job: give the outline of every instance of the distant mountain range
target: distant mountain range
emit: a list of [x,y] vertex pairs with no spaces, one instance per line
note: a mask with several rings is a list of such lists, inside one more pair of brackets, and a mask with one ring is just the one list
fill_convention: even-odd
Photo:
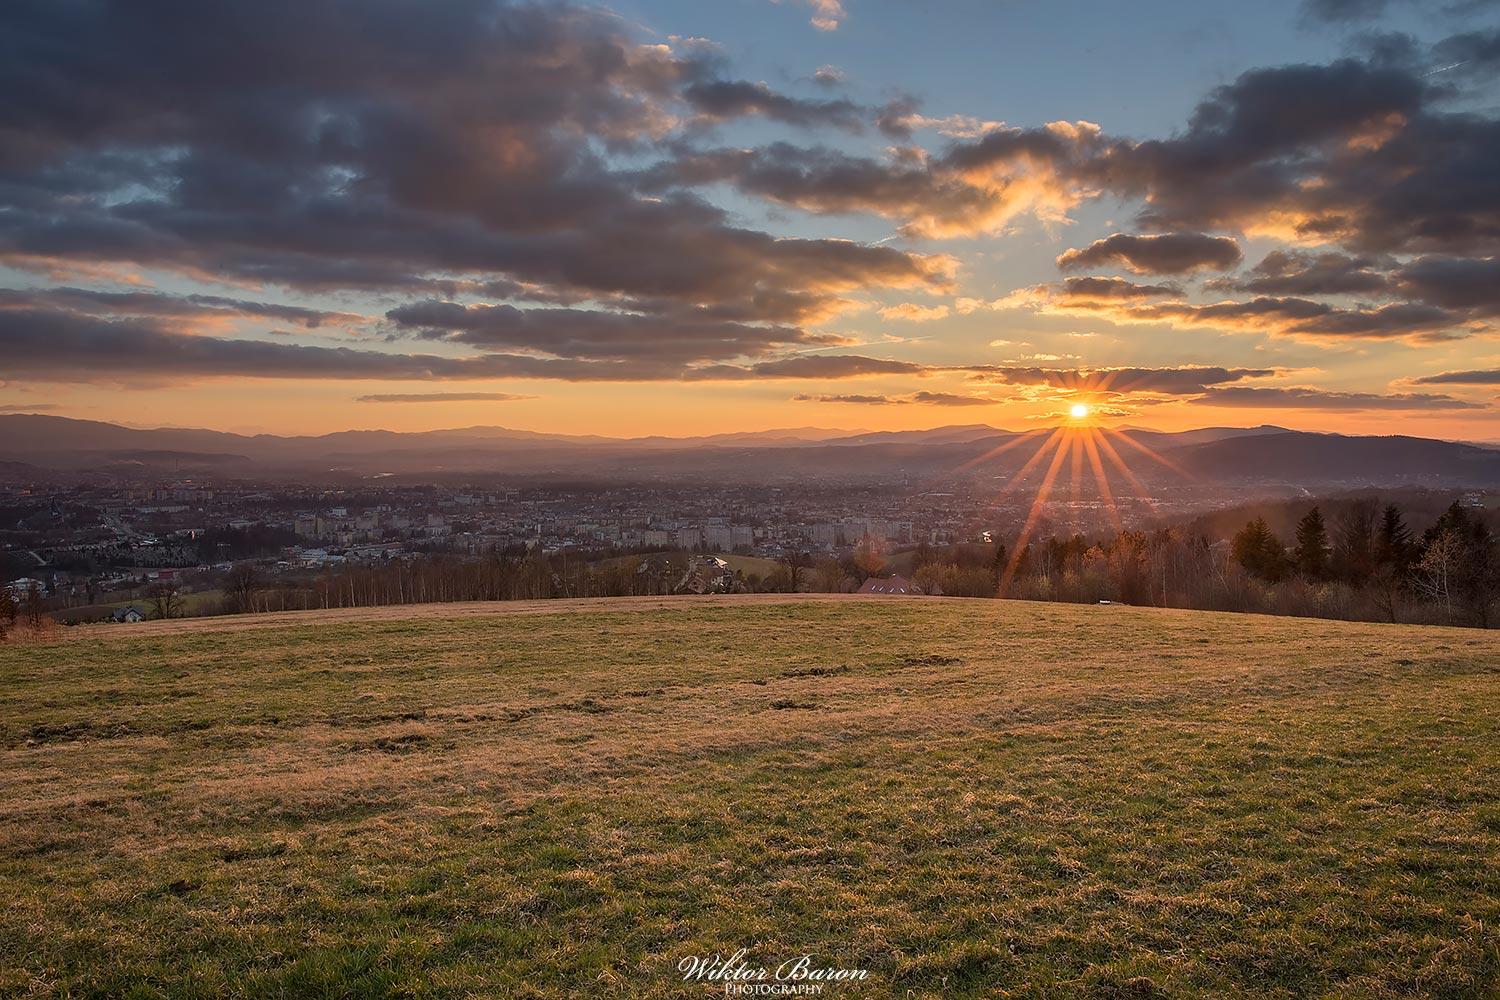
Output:
[[[691,437],[608,438],[479,427],[424,432],[346,431],[314,436],[245,435],[190,428],[141,429],[48,415],[0,415],[0,477],[11,482],[56,473],[93,476],[178,475],[325,482],[391,475],[405,480],[460,476],[545,476],[615,480],[707,477],[728,482],[834,480],[878,482],[919,477],[939,479],[958,473],[1009,477],[1026,466],[1048,439],[1048,432],[1018,432],[976,423],[913,431],[848,432],[813,427]],[[1145,484],[1289,484],[1299,486],[1500,486],[1500,450],[1470,444],[1402,436],[1367,437],[1293,431],[1269,425],[1251,428],[1207,428],[1171,433],[1132,428],[1104,432],[1117,454]]]

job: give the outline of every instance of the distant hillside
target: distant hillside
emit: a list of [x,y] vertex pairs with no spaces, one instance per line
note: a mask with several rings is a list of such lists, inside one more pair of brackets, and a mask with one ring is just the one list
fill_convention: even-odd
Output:
[[[843,433],[814,427],[681,438],[606,438],[475,427],[425,432],[347,431],[315,436],[244,435],[187,428],[137,429],[49,415],[4,415],[0,417],[0,461],[50,470],[92,473],[128,466],[142,472],[183,472],[314,481],[333,476],[548,475],[609,479],[706,477],[728,482],[836,480],[879,482],[916,478],[939,480],[964,472],[1006,478],[1024,467],[1051,436],[1047,433],[1010,431],[982,425],[956,425],[925,430]],[[1311,488],[1419,485],[1452,487],[1500,485],[1500,451],[1475,445],[1410,437],[1360,437],[1260,428],[1205,428],[1173,433],[1142,430],[1104,432],[1140,480],[1155,488],[1177,484],[1293,484]]]
[[1357,482],[1397,485],[1492,485],[1500,483],[1500,453],[1473,445],[1404,436],[1364,437],[1291,431],[1187,445],[1172,451],[1172,459],[1189,472],[1203,478],[1221,482],[1279,480],[1298,483]]

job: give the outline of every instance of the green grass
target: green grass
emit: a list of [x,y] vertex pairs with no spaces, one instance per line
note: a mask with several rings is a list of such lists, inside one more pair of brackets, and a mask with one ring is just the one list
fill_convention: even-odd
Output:
[[725,561],[732,570],[739,572],[748,577],[753,574],[763,579],[768,577],[774,573],[781,567],[781,563],[773,559],[730,553],[718,553],[716,557]]
[[[153,613],[151,601],[148,597],[143,596],[138,598],[63,609],[52,613],[51,617],[61,622],[94,622],[108,617],[112,611],[133,605],[149,618]],[[224,592],[220,588],[200,591],[193,591],[180,594],[180,615],[185,616],[196,616],[217,613],[224,600]]]
[[86,997],[705,996],[673,971],[684,955],[748,948],[762,964],[809,952],[821,963],[869,968],[866,986],[828,986],[823,996],[1469,998],[1495,996],[1500,964],[1500,643],[1484,632],[1014,602],[922,600],[509,614],[444,620],[392,617],[246,629],[241,618],[86,631],[54,644],[0,650],[0,995]]

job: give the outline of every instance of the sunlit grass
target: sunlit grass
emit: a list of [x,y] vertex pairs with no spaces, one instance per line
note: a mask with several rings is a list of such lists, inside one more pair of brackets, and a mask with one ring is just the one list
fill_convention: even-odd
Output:
[[0,651],[0,994],[51,996],[679,996],[674,966],[686,954],[747,947],[764,960],[799,953],[872,970],[867,996],[1484,997],[1500,972],[1500,666],[1496,641],[1484,633],[1119,608],[921,600],[549,613],[437,620],[391,618],[233,631],[211,621]]

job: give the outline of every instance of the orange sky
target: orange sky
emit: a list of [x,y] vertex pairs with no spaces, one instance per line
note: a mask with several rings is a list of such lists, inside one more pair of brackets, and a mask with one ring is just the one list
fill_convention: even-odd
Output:
[[[304,434],[359,428],[410,430],[481,425],[581,434],[678,436],[784,427],[907,429],[962,423],[1034,428],[1084,399],[1102,422],[1164,429],[1269,423],[1302,429],[1500,441],[1500,187],[1494,180],[1493,56],[1457,6],[1437,22],[1379,3],[1348,22],[1229,4],[1188,11],[1113,11],[1084,26],[1059,9],[985,5],[971,31],[900,10],[848,9],[817,24],[778,4],[676,5],[640,0],[625,17],[591,6],[394,5],[386,12],[308,2],[228,15],[216,4],[116,21],[99,5],[41,5],[15,11],[8,70],[42,92],[0,110],[4,179],[0,194],[0,412],[39,411],[119,423]],[[220,72],[206,72],[196,41],[232,32],[241,42]],[[942,59],[891,59],[918,29],[947,38]],[[1237,46],[1196,46],[1160,23],[1197,18]],[[1072,44],[1081,31],[1114,45],[1128,72]],[[1363,40],[1375,29],[1405,33],[1376,53]]]

